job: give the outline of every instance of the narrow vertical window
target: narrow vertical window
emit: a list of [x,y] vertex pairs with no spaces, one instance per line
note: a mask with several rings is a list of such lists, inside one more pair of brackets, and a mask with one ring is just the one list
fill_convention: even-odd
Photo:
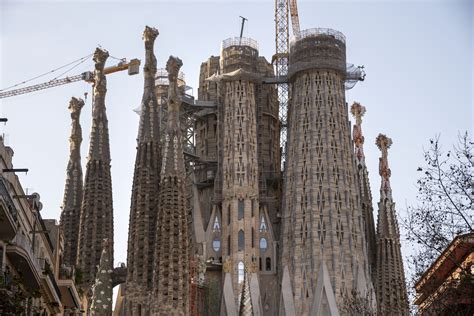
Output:
[[230,234],[227,239],[227,253],[229,257],[231,253],[231,243]]
[[238,251],[243,251],[245,246],[245,241],[244,232],[243,230],[239,230],[238,235]]
[[255,231],[253,227],[252,226],[251,235],[251,245],[253,249],[255,247],[254,242],[255,232],[253,231]]
[[243,200],[239,200],[238,203],[238,220],[240,220],[244,218],[244,202]]
[[266,271],[271,271],[271,258],[267,257],[265,261],[266,261]]
[[255,200],[252,200],[251,203],[251,217],[254,217]]
[[243,282],[244,278],[245,269],[244,264],[241,260],[238,264],[238,282],[239,284]]
[[228,211],[227,214],[227,222],[229,226],[231,222],[231,207],[230,203],[229,203],[227,211]]

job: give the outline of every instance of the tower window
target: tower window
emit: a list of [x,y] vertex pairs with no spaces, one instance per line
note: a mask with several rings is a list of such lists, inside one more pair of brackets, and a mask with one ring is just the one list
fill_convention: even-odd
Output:
[[266,239],[262,237],[260,240],[260,247],[261,251],[265,252],[267,248],[268,244],[267,245],[267,241]]
[[227,253],[229,257],[231,253],[231,243],[230,236],[228,236],[227,241]]
[[245,246],[245,241],[244,232],[243,230],[239,230],[238,235],[238,251],[243,251]]
[[219,252],[221,246],[221,242],[219,238],[217,238],[213,240],[213,248],[216,253]]
[[259,230],[261,231],[259,232],[266,232],[268,229],[263,215],[261,218],[260,226]]
[[255,234],[254,230],[255,231],[253,227],[252,226],[251,235],[251,244],[253,249],[255,246],[254,237],[255,239]]
[[267,257],[265,261],[266,272],[267,271],[271,271],[271,258]]
[[227,224],[230,225],[231,221],[231,207],[230,203],[229,203],[227,211],[228,211],[227,214]]
[[241,260],[238,264],[238,282],[239,284],[243,282],[244,278],[245,269],[244,264]]
[[216,216],[214,221],[213,228],[213,232],[220,232],[220,226],[218,218],[218,216]]
[[244,218],[244,202],[243,200],[239,200],[238,203],[238,220],[240,220]]

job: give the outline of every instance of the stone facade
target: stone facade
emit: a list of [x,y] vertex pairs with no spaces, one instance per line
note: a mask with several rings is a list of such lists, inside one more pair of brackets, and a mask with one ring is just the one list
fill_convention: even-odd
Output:
[[108,239],[111,244],[111,258],[109,262],[111,270],[113,265],[113,217],[112,190],[110,168],[110,154],[108,124],[105,105],[106,85],[106,78],[104,72],[104,65],[109,55],[107,51],[97,48],[94,54],[95,69],[94,74],[92,118],[92,123],[89,152],[86,170],[80,222],[77,266],[83,274],[82,287],[89,292],[95,279],[96,269],[101,257],[103,239]]

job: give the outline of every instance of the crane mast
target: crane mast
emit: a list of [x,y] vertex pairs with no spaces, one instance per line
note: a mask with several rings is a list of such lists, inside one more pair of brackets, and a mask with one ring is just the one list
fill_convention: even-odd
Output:
[[[278,79],[286,78],[288,73],[289,39],[289,13],[288,0],[275,0],[275,17],[276,47],[276,52],[272,59],[275,66],[276,74]],[[287,127],[288,97],[288,84],[285,79],[284,82],[278,84],[279,113],[280,127],[280,137],[281,159],[281,167],[284,168],[286,157]]]

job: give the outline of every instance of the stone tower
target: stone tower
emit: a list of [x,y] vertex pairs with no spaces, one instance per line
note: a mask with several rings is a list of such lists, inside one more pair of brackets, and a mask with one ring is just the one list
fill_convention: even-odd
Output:
[[153,51],[155,39],[158,35],[158,31],[147,26],[143,34],[145,44],[144,91],[141,105],[140,120],[137,142],[137,151],[132,191],[130,216],[127,261],[127,296],[128,308],[127,315],[140,315],[149,312],[148,308],[151,297],[150,293],[152,289],[153,275],[153,262],[155,246],[156,223],[158,202],[161,164],[160,135],[160,126],[159,109],[155,92],[155,76],[157,69],[156,59]]
[[365,295],[372,289],[366,252],[363,219],[360,203],[356,168],[351,139],[347,105],[345,101],[346,47],[344,35],[337,31],[325,29],[302,30],[301,37],[291,43],[289,72],[290,94],[289,107],[288,149],[283,217],[282,252],[282,292],[280,313],[284,315],[337,315],[342,308],[344,295],[355,290]]
[[169,81],[167,123],[165,141],[163,146],[157,223],[156,234],[156,247],[153,267],[154,271],[153,288],[153,315],[185,315],[189,313],[189,243],[188,224],[188,203],[186,189],[186,180],[182,136],[180,125],[179,114],[181,101],[178,96],[177,82],[179,70],[182,65],[181,59],[171,56],[166,65]]
[[388,150],[392,143],[391,139],[380,133],[376,139],[376,144],[383,156],[379,159],[379,173],[381,177],[380,200],[378,204],[379,211],[378,215],[377,232],[376,288],[378,315],[409,315],[409,311],[402,256],[401,255],[400,237],[394,202],[390,185],[390,181],[391,171],[388,165]]
[[[197,188],[205,231],[204,257],[215,265],[210,265],[206,276],[207,282],[217,278],[222,293],[221,312],[230,315],[238,312],[245,272],[248,268],[249,274],[253,312],[274,316],[278,290],[276,259],[279,228],[280,168],[278,106],[275,86],[263,84],[264,78],[274,77],[272,67],[265,59],[259,55],[257,42],[249,38],[230,38],[222,42],[221,54],[218,58],[213,56],[201,65],[199,96],[200,101],[217,103],[216,108],[202,112],[196,123],[196,154],[202,159],[210,163],[196,167]],[[218,276],[214,273],[223,262],[223,275]]]
[[375,284],[376,248],[375,227],[373,213],[372,198],[367,167],[365,161],[365,157],[363,145],[364,145],[364,138],[361,126],[362,122],[362,118],[366,111],[365,107],[355,101],[351,107],[351,112],[356,121],[355,125],[353,127],[353,135],[355,150],[355,155],[360,191],[360,196],[362,211],[362,215],[364,223],[364,228],[367,244],[368,259],[372,283]]
[[95,281],[92,290],[92,295],[90,309],[90,316],[99,316],[112,315],[112,275],[113,271],[111,268],[112,253],[111,244],[108,239],[104,239],[102,244],[103,246]]
[[105,100],[106,90],[106,78],[104,72],[104,65],[109,55],[107,51],[97,48],[93,57],[95,64],[93,92],[92,122],[89,151],[84,184],[84,193],[82,203],[79,233],[79,240],[77,266],[82,272],[83,278],[81,284],[87,291],[95,280],[96,268],[100,260],[103,240],[108,239],[110,243],[111,253],[109,264],[111,270],[113,266],[113,216],[112,193],[110,166],[110,157],[108,123],[106,113]]
[[82,129],[80,123],[80,118],[81,110],[84,105],[84,100],[72,97],[68,107],[71,113],[72,124],[71,135],[69,140],[70,144],[70,155],[67,167],[67,172],[65,189],[60,222],[64,237],[64,263],[71,267],[76,265],[77,252],[78,248],[79,227],[83,188],[83,176],[81,164],[81,159],[80,148],[82,140]]

